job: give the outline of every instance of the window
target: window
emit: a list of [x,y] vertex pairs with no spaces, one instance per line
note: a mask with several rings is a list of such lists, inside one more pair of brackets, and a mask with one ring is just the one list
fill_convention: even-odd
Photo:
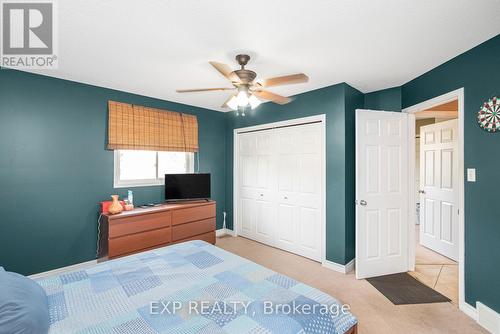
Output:
[[164,174],[170,174],[193,173],[194,169],[194,153],[186,152],[141,151],[137,150],[114,150],[114,188],[139,186],[164,185]]

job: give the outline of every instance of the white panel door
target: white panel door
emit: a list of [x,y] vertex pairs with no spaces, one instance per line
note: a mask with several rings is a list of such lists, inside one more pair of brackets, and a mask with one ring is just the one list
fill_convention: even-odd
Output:
[[458,137],[458,120],[451,120],[421,127],[420,160],[420,193],[421,211],[420,244],[458,262]]
[[239,233],[243,236],[251,238],[255,237],[255,216],[257,189],[257,177],[256,168],[257,164],[256,155],[256,136],[249,134],[241,134],[239,138],[239,183],[239,196],[238,211],[240,226]]
[[407,113],[357,110],[356,115],[356,262],[356,275],[358,279],[402,272],[406,272],[408,268],[408,211],[409,207],[408,174],[408,117]]
[[296,147],[296,141],[293,135],[291,128],[276,130],[276,159],[277,171],[276,175],[277,181],[277,194],[276,198],[277,204],[277,219],[276,246],[282,249],[292,252],[296,252],[298,240],[298,225],[296,200],[293,196],[296,189],[296,177],[298,166],[298,160],[295,153]]
[[324,149],[321,124],[317,123],[279,129],[276,130],[277,160],[277,220],[278,224],[276,246],[303,256],[319,261],[321,260],[321,240],[323,215],[322,208],[323,178],[322,180],[323,157],[322,153]]
[[274,230],[273,226],[275,218],[274,199],[274,190],[276,182],[274,178],[273,145],[272,131],[263,131],[261,132],[239,134],[239,167],[240,172],[239,181],[240,186],[239,201],[239,208],[240,234],[245,237],[253,239],[264,243],[273,244],[274,236]]
[[256,161],[256,174],[257,176],[256,183],[255,218],[255,232],[254,239],[260,242],[273,245],[274,241],[275,229],[273,225],[275,224],[275,184],[276,182],[274,177],[275,173],[275,169],[273,156],[274,148],[274,139],[272,131],[261,131],[255,133],[256,141],[255,159]]

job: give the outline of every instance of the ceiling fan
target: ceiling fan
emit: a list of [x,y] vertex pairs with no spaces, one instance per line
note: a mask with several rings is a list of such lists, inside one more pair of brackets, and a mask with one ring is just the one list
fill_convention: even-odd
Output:
[[237,116],[240,111],[244,117],[245,109],[249,107],[253,109],[257,108],[263,100],[270,101],[282,105],[290,102],[291,98],[282,96],[265,90],[265,88],[290,84],[305,83],[309,78],[303,73],[277,77],[256,81],[256,72],[249,70],[245,68],[251,57],[245,54],[238,54],[235,58],[241,68],[233,72],[228,65],[212,61],[208,62],[218,71],[232,83],[233,88],[217,88],[195,89],[189,89],[177,90],[178,93],[184,93],[208,91],[236,91],[224,103],[221,108],[229,108],[237,111]]

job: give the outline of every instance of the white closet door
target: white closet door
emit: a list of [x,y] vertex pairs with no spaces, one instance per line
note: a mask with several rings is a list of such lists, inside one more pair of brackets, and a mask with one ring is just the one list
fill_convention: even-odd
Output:
[[238,223],[240,235],[273,246],[319,261],[321,260],[323,210],[324,162],[324,150],[323,127],[321,123],[312,124],[244,133],[238,135]]
[[320,261],[321,257],[322,187],[322,151],[323,147],[321,127],[319,123],[294,127],[284,128],[276,130],[277,144],[277,171],[277,232],[276,245],[281,248],[312,259]]

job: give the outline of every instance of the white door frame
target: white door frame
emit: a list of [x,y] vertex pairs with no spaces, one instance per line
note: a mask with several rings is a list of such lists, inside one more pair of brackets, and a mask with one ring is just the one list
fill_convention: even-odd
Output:
[[304,125],[310,123],[321,122],[321,139],[323,143],[323,149],[321,153],[321,160],[322,170],[320,178],[321,178],[321,190],[322,202],[320,207],[322,212],[320,237],[321,243],[321,262],[324,263],[326,259],[326,115],[324,114],[313,116],[257,125],[241,128],[237,128],[233,130],[233,230],[234,236],[238,236],[238,230],[241,223],[238,218],[239,188],[239,181],[238,177],[239,173],[238,159],[239,153],[239,139],[238,134],[250,131],[256,131],[283,127]]
[[[464,261],[464,246],[465,242],[464,217],[464,186],[465,182],[464,171],[464,87],[450,92],[409,107],[402,110],[403,112],[411,114],[454,100],[458,99],[458,135],[459,185],[458,189],[459,193],[459,201],[458,205],[459,213],[459,242],[459,259],[458,263],[459,269],[459,309],[470,316],[474,318],[475,309],[470,305],[465,302]],[[409,174],[410,184],[410,203],[415,203],[415,151],[410,149]],[[415,269],[415,228],[409,229],[409,256],[410,258],[409,267],[410,272]],[[415,118],[411,117],[409,123],[409,139],[410,147],[415,147]],[[415,215],[412,211],[412,226],[414,227],[415,221]]]

